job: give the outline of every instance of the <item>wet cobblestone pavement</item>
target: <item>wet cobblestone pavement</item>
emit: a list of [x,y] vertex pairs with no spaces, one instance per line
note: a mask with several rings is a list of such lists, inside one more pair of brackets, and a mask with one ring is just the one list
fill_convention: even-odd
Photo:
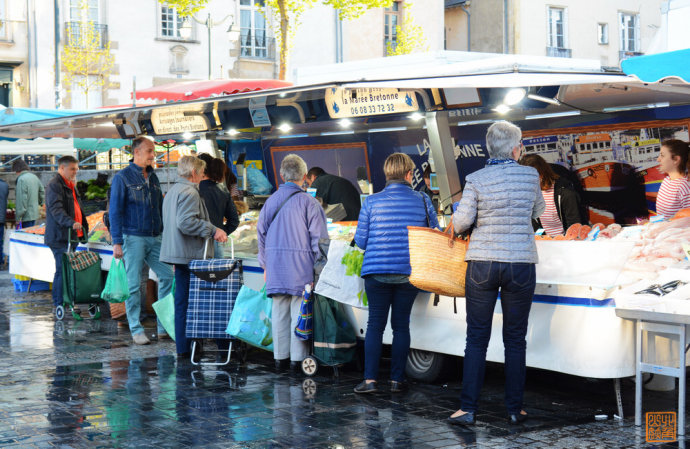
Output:
[[[608,448],[685,447],[685,441],[663,445],[645,443],[644,429],[633,426],[634,382],[625,378],[622,383],[626,419],[595,421],[594,415],[605,414],[612,417],[616,410],[612,381],[588,379],[537,370],[528,370],[525,405],[532,418],[521,426],[509,426],[503,415],[503,373],[500,365],[489,365],[477,426],[464,428],[448,425],[444,420],[459,407],[459,365],[447,371],[446,379],[433,384],[413,383],[407,393],[393,394],[386,392],[362,398],[352,391],[362,375],[353,367],[345,367],[336,379],[331,368],[322,368],[312,380],[300,374],[276,373],[269,353],[252,351],[244,365],[233,361],[227,369],[218,371],[196,368],[187,361],[176,361],[174,343],[168,340],[141,347],[132,344],[128,329],[109,319],[76,322],[70,318],[59,324],[51,315],[50,293],[14,293],[8,272],[0,272],[0,447],[91,447],[315,448],[451,448],[468,447],[491,448]],[[665,411],[676,409],[676,392],[645,392],[646,410]],[[149,337],[155,329],[153,322],[146,328]]]

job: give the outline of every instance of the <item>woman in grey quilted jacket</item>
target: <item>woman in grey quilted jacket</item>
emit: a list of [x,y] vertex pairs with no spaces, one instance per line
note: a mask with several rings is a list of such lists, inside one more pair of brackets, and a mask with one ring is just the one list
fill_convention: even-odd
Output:
[[500,291],[503,320],[503,336],[505,351],[505,371],[506,375],[505,402],[509,421],[517,425],[528,418],[522,406],[525,377],[525,361],[527,324],[535,287],[535,269],[537,254],[531,220],[541,216],[545,206],[540,189],[539,176],[534,168],[517,164],[522,152],[521,130],[510,122],[499,121],[489,127],[486,138],[489,156],[485,168],[467,176],[462,198],[453,216],[454,232],[463,232],[474,225],[466,257],[468,264],[466,276],[466,312],[467,332],[460,408],[448,420],[454,424],[474,424],[478,401],[484,378],[486,352],[490,337],[495,304]]

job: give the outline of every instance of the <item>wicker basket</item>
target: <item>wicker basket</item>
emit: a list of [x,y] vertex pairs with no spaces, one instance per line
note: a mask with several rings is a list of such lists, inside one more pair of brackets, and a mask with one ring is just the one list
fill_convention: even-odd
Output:
[[453,237],[452,225],[444,232],[424,227],[416,227],[408,226],[408,231],[411,269],[410,283],[422,290],[450,297],[465,297],[465,276],[467,264],[464,260],[467,248],[468,241]]

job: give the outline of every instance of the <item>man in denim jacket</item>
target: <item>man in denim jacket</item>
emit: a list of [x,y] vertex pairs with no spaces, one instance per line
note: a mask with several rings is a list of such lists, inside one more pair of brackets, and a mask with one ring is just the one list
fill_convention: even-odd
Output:
[[[129,166],[116,174],[112,181],[109,215],[114,258],[124,258],[130,295],[126,302],[126,313],[134,343],[141,345],[150,343],[140,322],[141,306],[141,297],[140,288],[142,267],[145,261],[158,277],[158,289],[159,299],[171,293],[173,278],[172,266],[159,261],[162,227],[162,194],[159,181],[152,167],[155,157],[153,141],[145,137],[138,137],[132,141],[132,158]],[[158,338],[166,338],[167,334],[158,320],[157,326]]]

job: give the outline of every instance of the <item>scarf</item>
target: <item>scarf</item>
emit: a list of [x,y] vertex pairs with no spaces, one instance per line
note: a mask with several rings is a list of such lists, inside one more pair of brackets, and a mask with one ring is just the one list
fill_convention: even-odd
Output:
[[[71,189],[74,202],[74,218],[75,222],[82,224],[83,218],[82,212],[78,202],[74,183],[70,182],[70,181],[63,177],[62,178],[67,186]],[[77,237],[83,237],[84,235],[83,228],[77,231]]]
[[494,165],[498,165],[509,164],[517,163],[518,162],[513,159],[500,159],[489,158],[486,162],[486,166]]

